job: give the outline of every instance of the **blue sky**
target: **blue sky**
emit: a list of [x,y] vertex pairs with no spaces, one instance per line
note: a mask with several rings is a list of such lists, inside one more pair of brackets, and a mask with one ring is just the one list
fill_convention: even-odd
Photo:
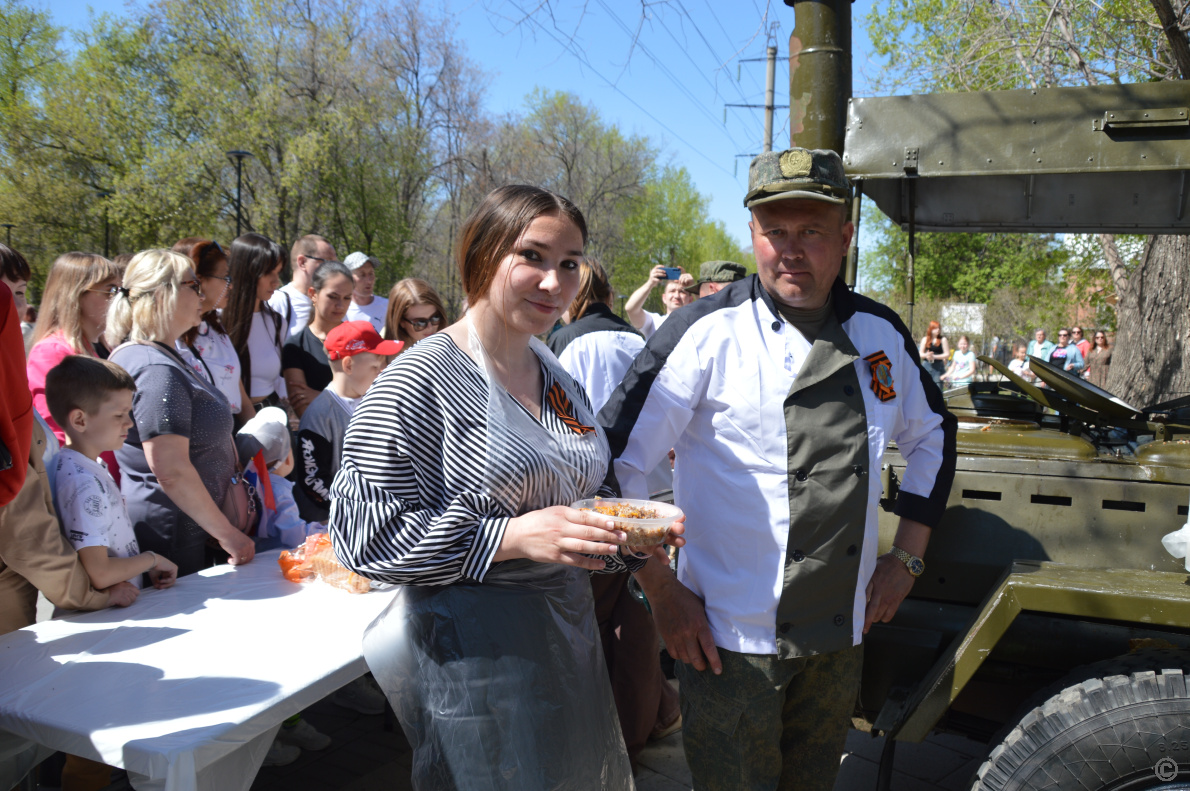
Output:
[[[486,108],[495,115],[523,109],[525,97],[536,87],[574,93],[626,132],[645,135],[661,146],[669,163],[686,167],[700,191],[710,199],[710,211],[740,242],[747,242],[747,215],[741,203],[746,186],[748,160],[735,155],[759,152],[763,131],[763,110],[728,108],[724,124],[724,104],[763,104],[765,71],[763,59],[770,34],[778,47],[778,58],[788,55],[788,40],[794,24],[793,9],[779,1],[756,0],[662,0],[645,4],[639,0],[574,0],[551,3],[552,15],[540,10],[527,22],[521,10],[538,6],[540,0],[439,0],[458,26],[457,37],[471,59],[490,77]],[[116,0],[41,0],[61,26],[85,26],[91,13],[133,14],[137,4]],[[870,47],[862,22],[873,0],[858,0],[852,6],[855,53],[853,63],[855,95],[869,95],[867,78],[878,66],[868,58]],[[775,111],[774,148],[784,147],[789,140],[788,111]],[[775,105],[788,105],[788,70],[785,61],[778,61]]]

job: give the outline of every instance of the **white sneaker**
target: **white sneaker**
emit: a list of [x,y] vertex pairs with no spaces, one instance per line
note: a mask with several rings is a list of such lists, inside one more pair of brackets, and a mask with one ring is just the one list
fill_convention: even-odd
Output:
[[277,735],[275,740],[309,751],[320,751],[331,745],[331,738],[317,730],[304,719],[299,719],[294,727],[287,727],[283,724]]
[[361,677],[344,686],[331,697],[331,701],[337,705],[368,715],[382,714],[385,710],[386,700],[385,696],[368,682],[365,678]]
[[290,744],[286,744],[275,738],[270,747],[261,766],[285,766],[294,762],[300,757],[301,750],[296,746]]

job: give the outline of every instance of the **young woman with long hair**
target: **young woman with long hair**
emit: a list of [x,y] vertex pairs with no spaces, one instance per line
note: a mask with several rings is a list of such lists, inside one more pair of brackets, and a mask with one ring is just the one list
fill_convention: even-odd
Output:
[[232,241],[228,254],[231,293],[222,314],[222,320],[242,365],[240,376],[252,407],[277,406],[287,394],[282,376],[281,358],[283,345],[289,334],[286,319],[269,306],[268,299],[281,284],[281,273],[286,264],[286,252],[281,246],[261,234],[247,233]]
[[946,372],[951,353],[949,341],[942,333],[940,324],[936,321],[930,321],[926,335],[921,340],[919,344],[919,352],[923,367],[927,369],[935,383],[942,389],[942,375]]
[[[27,374],[35,408],[50,427],[60,443],[65,444],[65,435],[50,414],[45,397],[45,376],[67,356],[78,354],[97,357],[96,347],[105,329],[108,306],[113,295],[120,286],[121,270],[111,261],[97,254],[70,251],[58,257],[52,265],[44,288],[39,317],[34,332],[27,362]],[[115,455],[107,451],[103,457],[114,480],[119,484],[120,474]]]
[[1085,378],[1090,382],[1100,388],[1106,390],[1112,355],[1112,349],[1106,334],[1105,330],[1096,330],[1093,337],[1093,343],[1086,358]]
[[365,657],[413,745],[414,788],[628,788],[632,781],[594,622],[588,571],[626,569],[618,550],[624,538],[605,517],[567,505],[602,491],[610,452],[585,394],[535,336],[549,330],[577,294],[587,227],[581,213],[569,200],[536,187],[511,185],[490,192],[463,226],[457,250],[469,310],[465,319],[403,351],[377,379],[352,416],[332,493],[331,530],[339,559],[359,574],[400,585],[391,605],[371,626],[364,640]]
[[403,351],[408,349],[415,343],[443,329],[450,324],[449,314],[441,298],[428,282],[419,278],[406,278],[394,284],[388,295],[388,307],[383,335],[386,339],[404,341]]
[[184,239],[174,244],[174,252],[181,252],[193,261],[195,273],[202,285],[202,319],[198,325],[184,333],[177,343],[177,350],[198,374],[213,384],[225,395],[238,424],[246,423],[255,413],[241,378],[241,364],[234,345],[222,323],[218,311],[226,307],[231,290],[230,267],[226,253],[216,241],[202,239]]

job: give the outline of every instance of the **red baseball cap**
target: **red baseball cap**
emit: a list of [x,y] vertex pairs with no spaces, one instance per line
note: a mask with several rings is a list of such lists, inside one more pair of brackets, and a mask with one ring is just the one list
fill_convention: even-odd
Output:
[[404,345],[402,341],[387,341],[382,339],[370,322],[361,320],[343,323],[328,332],[324,345],[329,360],[337,360],[364,352],[368,352],[386,356],[392,356],[400,352]]

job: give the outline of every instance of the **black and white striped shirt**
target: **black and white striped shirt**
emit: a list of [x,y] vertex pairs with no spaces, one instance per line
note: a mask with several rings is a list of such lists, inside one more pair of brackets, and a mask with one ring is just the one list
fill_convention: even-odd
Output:
[[[512,460],[495,473],[496,485],[491,491],[484,483],[488,452],[488,383],[474,361],[445,333],[437,333],[402,354],[377,379],[355,411],[345,438],[341,465],[331,490],[330,531],[339,561],[367,578],[399,584],[444,585],[460,581],[483,581],[511,517],[521,514],[524,503],[537,503],[557,472],[545,461],[530,437],[510,437],[499,456]],[[542,424],[546,430],[565,436],[573,430],[548,397],[556,380],[543,365]],[[581,458],[574,461],[584,471],[581,497],[612,493],[602,488],[608,458]],[[626,569],[620,557],[605,557],[608,573]],[[572,387],[590,411],[581,387]]]

